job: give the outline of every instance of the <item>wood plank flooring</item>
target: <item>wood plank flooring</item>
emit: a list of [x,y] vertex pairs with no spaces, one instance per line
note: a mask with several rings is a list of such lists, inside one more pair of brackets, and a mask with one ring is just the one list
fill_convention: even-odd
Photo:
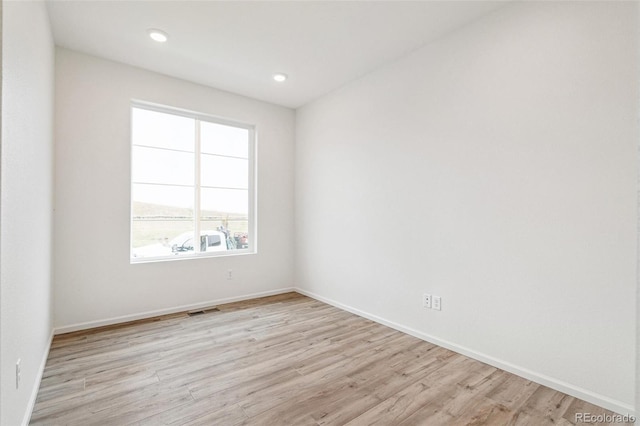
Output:
[[196,316],[181,314],[56,336],[53,342],[31,420],[32,425],[444,425],[575,425],[575,413],[612,414],[608,411],[482,363],[298,294],[288,294],[219,306],[219,311]]

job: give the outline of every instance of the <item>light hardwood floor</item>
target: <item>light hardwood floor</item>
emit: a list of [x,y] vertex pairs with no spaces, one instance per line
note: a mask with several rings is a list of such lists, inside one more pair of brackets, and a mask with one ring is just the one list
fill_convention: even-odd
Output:
[[220,311],[191,317],[181,314],[56,336],[53,342],[31,421],[32,425],[350,425],[564,425],[575,424],[575,413],[612,414],[608,411],[482,363],[298,294],[288,294],[219,306]]

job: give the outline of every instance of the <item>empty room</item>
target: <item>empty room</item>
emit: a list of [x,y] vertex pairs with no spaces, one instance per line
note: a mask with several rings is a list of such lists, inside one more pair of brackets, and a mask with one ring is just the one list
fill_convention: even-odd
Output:
[[640,5],[634,1],[27,1],[1,1],[0,276],[0,425],[528,425],[635,424],[638,413],[638,142],[640,135]]

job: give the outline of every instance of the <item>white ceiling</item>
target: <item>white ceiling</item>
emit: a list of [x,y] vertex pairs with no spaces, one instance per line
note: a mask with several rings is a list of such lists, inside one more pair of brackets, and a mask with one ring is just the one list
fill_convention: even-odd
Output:
[[[356,2],[336,1],[273,2],[265,1],[83,1],[50,1],[48,5],[55,42],[60,46],[292,108],[301,106],[459,27],[500,6],[503,2],[471,1],[360,1]],[[162,44],[154,42],[146,34],[147,28],[160,28],[169,34],[169,42]],[[287,73],[290,78],[284,83],[273,82],[272,75],[277,72]]]

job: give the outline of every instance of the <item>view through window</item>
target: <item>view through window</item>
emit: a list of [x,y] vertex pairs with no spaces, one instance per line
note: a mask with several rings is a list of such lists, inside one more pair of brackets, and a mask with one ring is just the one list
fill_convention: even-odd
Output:
[[204,116],[150,106],[134,104],[132,110],[131,260],[138,260],[226,254],[253,251],[253,160],[254,132],[251,126],[227,122]]

